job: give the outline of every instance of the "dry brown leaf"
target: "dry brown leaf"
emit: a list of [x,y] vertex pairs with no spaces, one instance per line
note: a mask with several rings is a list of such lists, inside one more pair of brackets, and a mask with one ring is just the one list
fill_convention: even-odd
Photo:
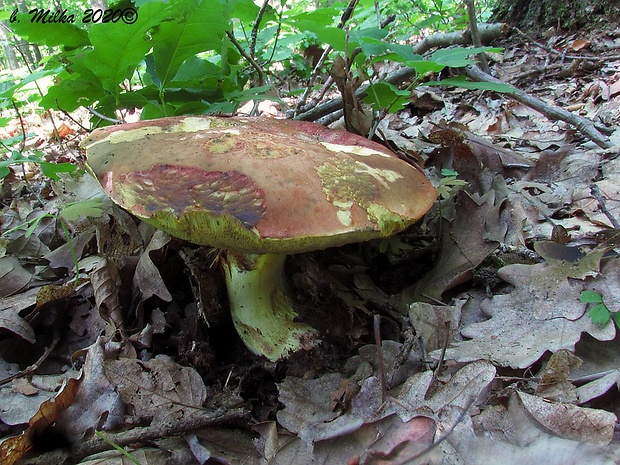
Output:
[[90,278],[93,288],[94,296],[96,305],[102,318],[106,323],[107,334],[111,336],[115,331],[124,327],[122,313],[118,296],[117,271],[113,263],[102,257],[94,270],[90,274]]
[[119,426],[124,418],[124,406],[113,384],[105,377],[104,368],[106,361],[105,338],[99,337],[95,343],[87,349],[81,384],[70,407],[59,417],[55,427],[68,438],[78,441],[93,434],[96,429],[109,430]]
[[158,230],[154,234],[151,240],[140,257],[134,276],[133,284],[135,289],[141,293],[142,300],[145,300],[155,295],[167,302],[171,301],[172,297],[165,284],[158,269],[151,259],[150,252],[159,251],[170,242],[171,237],[162,231]]
[[146,362],[132,359],[123,359],[108,361],[105,365],[105,372],[108,378],[113,384],[125,403],[132,406],[137,415],[147,418],[152,418],[154,422],[161,422],[172,418],[177,419],[190,415],[194,412],[203,410],[203,405],[207,396],[207,389],[201,377],[194,369],[181,366],[167,356],[160,355]]
[[27,321],[20,316],[19,313],[29,307],[35,305],[37,296],[37,289],[33,288],[23,293],[0,299],[0,327],[8,330],[16,334],[31,343],[36,342],[36,337],[34,331]]
[[6,297],[17,293],[24,290],[32,283],[34,279],[33,275],[21,266],[19,262],[15,257],[7,256],[0,258],[0,298]]
[[33,439],[54,424],[62,413],[66,409],[72,404],[80,384],[79,380],[70,377],[63,389],[53,398],[43,402],[35,415],[30,419],[28,428],[21,435],[12,437],[7,439],[0,444],[0,462],[4,465],[14,465],[23,455],[34,447]]
[[[574,345],[585,331],[597,339],[605,341],[613,339],[616,333],[613,324],[602,327],[595,325],[586,314],[585,304],[579,301],[579,295],[584,286],[582,282],[569,281],[561,267],[554,267],[543,263],[534,265],[509,265],[499,270],[500,277],[514,286],[514,291],[505,295],[497,295],[482,302],[481,309],[492,318],[483,322],[470,325],[462,329],[462,334],[472,340],[455,343],[446,353],[447,358],[463,362],[480,359],[491,360],[500,365],[516,368],[525,368],[530,366],[548,350],[553,352],[563,349],[574,351]],[[437,350],[432,356],[439,357]]]
[[[505,228],[497,227],[501,202],[495,203],[495,191],[490,191],[481,197],[473,197],[465,193],[459,193],[456,207],[459,213],[457,219],[445,226],[439,257],[432,270],[415,285],[415,295],[411,296],[411,289],[403,290],[403,303],[407,305],[414,301],[419,299],[414,296],[421,296],[440,301],[444,292],[471,279],[471,270],[477,266],[498,247],[497,240],[501,240]],[[489,239],[489,231],[493,232]]]
[[577,441],[583,441],[600,445],[609,444],[613,438],[614,428],[617,418],[613,413],[598,409],[583,408],[570,404],[549,402],[539,397],[519,392],[518,396],[524,408],[544,427],[561,437]]

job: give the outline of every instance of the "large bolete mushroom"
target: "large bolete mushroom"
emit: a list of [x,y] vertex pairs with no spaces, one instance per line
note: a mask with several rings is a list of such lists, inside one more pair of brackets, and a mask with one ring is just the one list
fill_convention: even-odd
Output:
[[115,126],[94,131],[82,144],[87,154],[87,163],[105,191],[115,202],[138,217],[176,237],[198,244],[221,248],[233,322],[241,338],[249,349],[276,361],[295,351],[314,347],[318,336],[313,328],[296,320],[297,315],[287,294],[283,270],[286,255],[390,236],[407,228],[426,213],[436,199],[436,192],[422,173],[380,145],[350,133],[328,129],[313,123],[285,120],[207,116],[201,117],[174,117]]

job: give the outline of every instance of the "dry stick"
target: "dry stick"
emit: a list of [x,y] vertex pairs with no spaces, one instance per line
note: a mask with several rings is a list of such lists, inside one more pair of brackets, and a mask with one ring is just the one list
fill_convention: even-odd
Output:
[[379,370],[382,393],[382,403],[385,403],[388,397],[387,379],[383,353],[381,341],[380,326],[380,315],[374,314],[373,326],[375,342],[377,350],[377,355]]
[[265,81],[265,77],[264,72],[260,64],[258,64],[254,58],[246,52],[236,39],[231,31],[227,31],[226,33],[229,39],[233,44],[239,53],[249,62],[252,67],[256,70],[259,77],[259,84],[260,86],[264,85]]
[[[473,0],[465,0],[466,5],[467,9],[468,15],[469,26],[474,47],[481,47],[482,45],[479,34],[477,26],[477,17],[474,2]],[[485,53],[481,53],[477,55],[482,69],[484,72],[488,73],[490,72],[488,62]]]
[[597,200],[599,207],[601,211],[609,220],[612,225],[615,229],[620,229],[620,224],[608,208],[606,204],[602,194],[599,188],[596,184],[592,184],[591,188],[591,192]]
[[[614,146],[595,126],[593,122],[586,118],[575,114],[557,106],[548,104],[537,98],[527,94],[522,91],[516,89],[513,93],[505,95],[538,111],[551,120],[560,120],[568,123],[574,126],[580,132],[589,139],[596,143],[599,147],[607,149]],[[497,83],[504,83],[504,82],[484,72],[475,66],[471,66],[466,69],[467,76],[472,79],[479,81]]]
[[[137,427],[120,433],[105,433],[107,439],[122,447],[134,444],[144,444],[149,441],[169,436],[177,436],[185,432],[210,426],[226,424],[236,424],[249,418],[246,410],[241,408],[227,410],[221,409],[211,412],[205,411],[203,415],[191,417],[144,427]],[[94,436],[92,439],[81,441],[73,445],[71,452],[71,458],[76,462],[91,455],[109,450],[111,446],[102,439]],[[56,463],[49,459],[55,456],[53,452],[41,454],[28,463]]]
[[[413,52],[420,55],[433,48],[438,47],[446,47],[450,45],[465,45],[471,43],[471,38],[468,31],[459,31],[459,32],[435,34],[425,38],[413,47]],[[295,119],[310,121],[315,121],[320,118],[330,114],[342,108],[342,97],[337,97],[323,104],[317,106],[303,113],[297,115]],[[480,34],[481,41],[485,42],[489,42],[498,38],[505,34],[510,29],[505,23],[494,23],[492,24],[480,24],[478,29]],[[416,76],[416,71],[412,68],[402,68],[390,74],[382,81],[384,81],[397,85],[412,79]],[[356,96],[360,98],[364,96],[370,84],[363,84],[356,92]]]
[[55,329],[53,335],[53,339],[48,348],[46,348],[44,352],[35,363],[15,374],[4,379],[0,380],[0,386],[4,385],[16,379],[25,377],[30,375],[37,371],[40,366],[47,358],[51,353],[58,343],[60,339],[59,331]]
[[253,58],[255,56],[255,52],[257,39],[257,35],[259,27],[263,17],[266,10],[269,5],[269,0],[265,0],[260,8],[256,18],[251,32],[250,50],[250,54]]

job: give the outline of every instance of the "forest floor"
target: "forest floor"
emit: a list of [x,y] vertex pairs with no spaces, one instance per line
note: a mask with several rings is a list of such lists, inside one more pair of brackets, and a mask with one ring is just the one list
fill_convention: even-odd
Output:
[[[59,173],[57,182],[41,174],[38,164],[13,165],[1,183],[0,296],[0,412],[0,463],[65,463],[396,464],[488,463],[619,464],[620,354],[620,263],[616,252],[620,237],[620,29],[569,35],[553,32],[535,39],[516,31],[492,46],[505,46],[504,54],[490,56],[492,74],[527,94],[591,120],[609,143],[602,149],[581,128],[547,116],[507,96],[489,92],[419,86],[407,108],[382,120],[377,133],[400,151],[419,154],[441,198],[421,222],[395,239],[358,244],[290,257],[286,271],[302,317],[319,329],[323,342],[317,349],[274,364],[248,352],[237,337],[228,316],[225,286],[213,251],[183,243],[140,223],[105,200],[90,176]],[[86,132],[66,115],[43,116],[34,112],[14,121],[3,138],[28,133],[27,146],[41,151],[48,162],[84,162],[78,147]]]

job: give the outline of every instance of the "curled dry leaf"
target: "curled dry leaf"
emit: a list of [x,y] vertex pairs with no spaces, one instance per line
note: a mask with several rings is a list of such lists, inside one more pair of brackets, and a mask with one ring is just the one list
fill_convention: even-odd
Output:
[[528,413],[533,416],[540,425],[561,437],[568,439],[602,445],[609,444],[613,438],[614,428],[617,418],[613,413],[604,410],[579,407],[571,404],[549,402],[539,397],[519,392],[518,396],[521,403]]
[[34,288],[22,293],[8,297],[0,298],[0,327],[8,330],[21,337],[31,343],[36,342],[36,337],[34,331],[27,321],[20,316],[19,313],[29,307],[35,305],[37,297],[37,289]]
[[[495,191],[489,191],[483,197],[473,196],[460,192],[457,199],[458,218],[444,227],[443,241],[438,259],[433,268],[415,287],[415,294],[439,300],[444,292],[471,279],[471,270],[477,266],[497,248],[499,240],[503,239],[505,228],[499,222],[499,212],[502,201],[496,202]],[[403,293],[403,303],[407,305],[417,299],[410,295],[412,289],[406,289]]]
[[73,402],[80,384],[79,380],[70,378],[60,392],[55,397],[44,402],[40,407],[36,414],[30,419],[28,428],[20,435],[9,438],[4,441],[0,444],[0,462],[4,465],[12,465],[18,462],[23,455],[34,447],[33,439],[50,427],[57,421],[59,417]]
[[106,339],[100,336],[95,343],[87,349],[83,370],[82,380],[73,402],[62,414],[56,423],[56,428],[68,438],[77,441],[92,435],[96,429],[110,430],[119,425],[123,419],[124,407],[119,395],[116,391],[115,387],[106,377],[104,371],[107,356],[105,347]]
[[17,293],[26,289],[31,284],[34,279],[33,275],[21,266],[19,262],[15,257],[7,256],[0,258],[0,298],[6,297]]
[[123,321],[121,309],[118,296],[117,277],[117,273],[113,264],[103,257],[96,267],[90,274],[90,278],[93,288],[95,302],[101,316],[106,323],[111,326],[107,332],[111,335],[118,329],[123,329]]
[[169,235],[157,229],[151,240],[140,257],[136,268],[133,285],[141,294],[143,301],[155,295],[163,300],[168,302],[172,300],[172,296],[165,285],[158,269],[151,259],[150,253],[161,249],[172,239]]

